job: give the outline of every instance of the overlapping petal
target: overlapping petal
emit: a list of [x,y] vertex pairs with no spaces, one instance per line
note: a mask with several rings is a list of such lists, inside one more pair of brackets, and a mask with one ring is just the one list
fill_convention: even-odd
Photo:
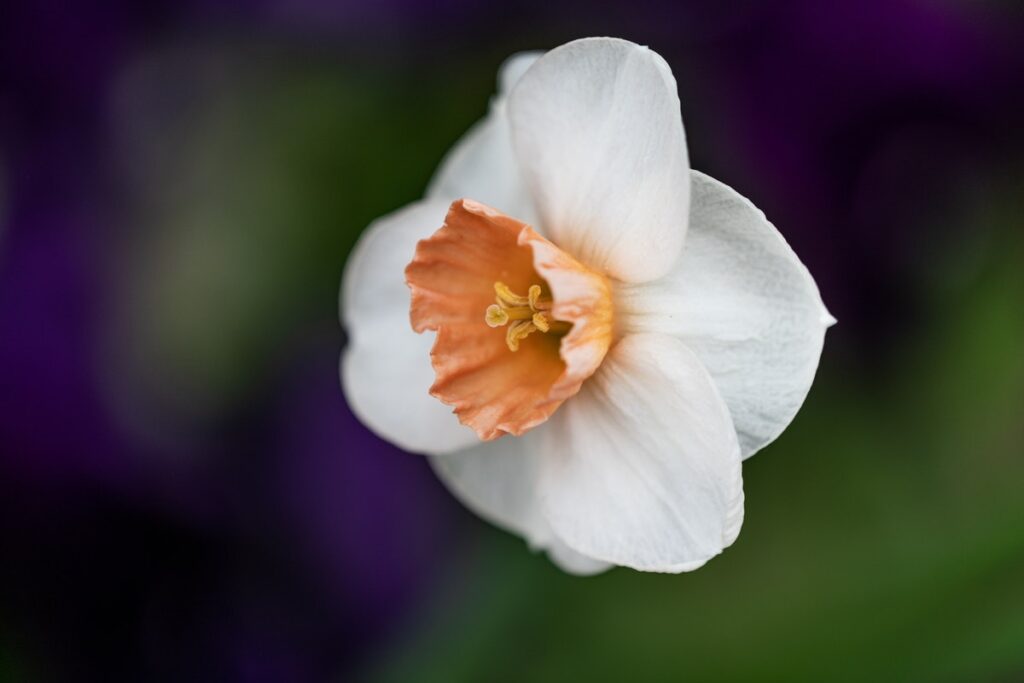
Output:
[[554,536],[546,550],[549,559],[565,572],[581,576],[592,576],[606,571],[614,566],[613,564],[592,558],[575,551],[558,538]]
[[740,450],[728,410],[696,355],[679,340],[666,335],[646,334],[625,337],[612,349],[602,366],[575,398],[564,405],[539,434],[539,493],[542,512],[555,535],[576,552],[600,560],[645,571],[677,572],[695,569],[735,541],[744,516]]
[[615,310],[620,325],[628,332],[659,332],[680,338],[700,357],[729,408],[746,458],[776,438],[792,420],[810,389],[819,362],[825,329],[834,322],[824,306],[813,278],[780,234],[756,207],[728,186],[701,173],[693,172],[690,229],[681,259],[665,278],[649,283],[619,287]]
[[506,437],[455,453],[430,458],[431,465],[449,490],[469,509],[492,524],[523,537],[534,549],[545,549],[552,560],[565,571],[580,575],[592,575],[612,567],[609,563],[593,559],[574,551],[553,535],[541,513],[538,492],[539,455],[538,450],[538,430],[517,438]]
[[341,313],[350,340],[342,358],[342,383],[348,403],[360,420],[380,436],[409,451],[429,453],[446,452],[466,447],[479,442],[472,430],[460,424],[449,408],[430,395],[428,390],[435,379],[429,356],[434,334],[415,334],[409,324],[409,291],[405,283],[404,270],[413,255],[417,241],[428,236],[441,225],[448,205],[441,200],[415,203],[377,220],[366,229],[349,258],[343,279]]
[[439,477],[461,502],[480,517],[499,527],[523,537],[534,548],[546,547],[552,535],[541,515],[537,499],[538,456],[537,447],[537,429],[520,437],[508,437],[488,442],[457,452],[429,458],[430,462]]
[[682,249],[689,211],[689,163],[675,81],[667,64],[656,53],[627,41],[608,38],[592,38],[572,42],[546,53],[528,69],[508,96],[508,113],[514,149],[547,237],[587,265],[622,281],[643,282],[667,273]]
[[505,99],[510,90],[529,67],[540,56],[540,52],[524,52],[512,56],[504,62],[499,72],[499,90],[486,116],[475,124],[453,147],[441,162],[427,190],[427,197],[452,201],[464,198],[470,198],[490,206],[538,228],[536,212],[512,149]]

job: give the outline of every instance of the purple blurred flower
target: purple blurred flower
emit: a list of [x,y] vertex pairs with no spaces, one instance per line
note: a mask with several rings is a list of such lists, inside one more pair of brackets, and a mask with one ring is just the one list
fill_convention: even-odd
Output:
[[424,458],[401,451],[365,430],[344,403],[336,377],[336,339],[328,339],[294,355],[302,360],[278,398],[280,408],[271,449],[276,455],[274,480],[281,498],[281,513],[293,525],[299,556],[321,580],[323,593],[347,606],[354,619],[365,626],[364,635],[390,623],[409,609],[411,601],[442,574],[443,562],[454,541],[451,531],[456,509]]

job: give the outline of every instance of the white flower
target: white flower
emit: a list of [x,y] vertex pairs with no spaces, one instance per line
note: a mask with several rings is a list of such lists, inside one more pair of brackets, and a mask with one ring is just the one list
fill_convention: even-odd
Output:
[[743,518],[742,460],[776,438],[793,418],[811,387],[830,317],[807,270],[763,214],[730,187],[690,169],[675,82],[667,64],[654,52],[621,39],[597,38],[575,41],[543,54],[517,54],[503,65],[492,110],[447,155],[423,199],[370,225],[349,259],[342,288],[342,313],[351,338],[342,360],[343,385],[350,407],[374,432],[406,449],[427,454],[440,478],[461,501],[488,521],[521,535],[567,571],[588,575],[618,564],[645,571],[680,572],[697,568],[735,541]]

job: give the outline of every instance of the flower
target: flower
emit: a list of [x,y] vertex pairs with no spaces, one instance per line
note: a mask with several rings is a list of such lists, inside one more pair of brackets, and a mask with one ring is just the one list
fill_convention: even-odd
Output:
[[620,39],[592,38],[571,42],[544,54],[517,54],[504,63],[489,114],[465,135],[443,161],[424,198],[371,224],[349,259],[342,286],[342,317],[351,337],[342,359],[342,383],[351,408],[372,431],[408,450],[425,453],[442,481],[466,506],[497,525],[517,533],[567,571],[590,575],[616,564],[646,571],[677,572],[696,569],[736,539],[743,517],[742,460],[776,438],[793,418],[811,387],[830,318],[810,274],[764,215],[731,188],[690,168],[675,83],[667,63],[648,49]]

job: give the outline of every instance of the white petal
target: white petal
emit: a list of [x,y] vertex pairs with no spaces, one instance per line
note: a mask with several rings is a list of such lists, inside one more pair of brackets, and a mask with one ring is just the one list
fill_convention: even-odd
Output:
[[455,453],[430,458],[430,462],[438,476],[451,492],[469,509],[492,524],[523,537],[533,549],[545,549],[552,561],[566,572],[581,575],[592,575],[607,570],[611,565],[575,552],[554,536],[540,512],[538,493],[538,437],[542,427],[521,437],[509,436]]
[[557,537],[553,537],[547,550],[547,554],[551,561],[565,572],[581,576],[592,576],[606,571],[614,566],[610,563],[594,559],[574,551]]
[[454,495],[467,507],[482,518],[499,527],[523,537],[533,548],[546,547],[552,536],[539,510],[536,494],[538,470],[536,435],[535,430],[520,437],[508,436],[458,452],[429,458],[436,473]]
[[511,146],[511,138],[505,106],[505,95],[541,53],[528,52],[514,55],[504,62],[499,72],[499,93],[492,103],[488,115],[478,122],[455,144],[442,161],[427,190],[427,197],[452,201],[463,198],[470,198],[496,208],[509,215],[537,227],[536,213]]
[[668,333],[681,339],[701,358],[730,409],[745,458],[775,439],[792,420],[808,393],[819,362],[825,329],[835,321],[825,308],[813,278],[782,237],[757,208],[731,188],[703,174],[694,171],[689,235],[680,262],[663,280],[618,288],[616,313],[624,330]]
[[666,274],[679,255],[684,241],[689,209],[689,162],[675,81],[667,64],[656,53],[627,41],[605,38],[576,40],[546,53],[523,76],[510,94],[508,105],[514,147],[547,235],[560,247],[591,266],[623,281],[642,282]]
[[514,54],[506,59],[499,68],[498,80],[499,88],[498,96],[502,98],[507,97],[513,88],[530,67],[543,55],[544,51],[525,51]]
[[480,442],[472,431],[460,424],[449,408],[427,393],[435,375],[429,359],[434,334],[415,334],[409,322],[410,294],[404,280],[404,269],[413,256],[416,242],[431,235],[443,222],[448,206],[444,201],[424,201],[415,203],[377,220],[368,227],[353,250],[345,269],[341,296],[342,318],[349,336],[349,343],[342,356],[342,384],[349,405],[362,422],[380,436],[407,450],[430,453],[447,452]]
[[541,434],[540,462],[541,508],[554,533],[574,550],[586,556],[641,570],[669,572],[687,571],[699,567],[735,540],[743,518],[743,493],[739,448],[728,410],[698,359],[680,340],[665,335],[649,334],[624,337],[612,350],[597,374],[553,416]]

